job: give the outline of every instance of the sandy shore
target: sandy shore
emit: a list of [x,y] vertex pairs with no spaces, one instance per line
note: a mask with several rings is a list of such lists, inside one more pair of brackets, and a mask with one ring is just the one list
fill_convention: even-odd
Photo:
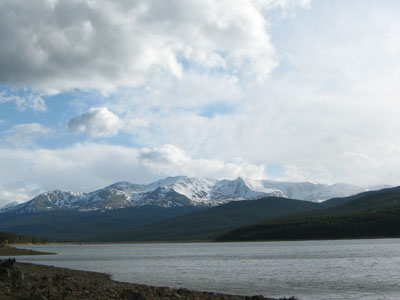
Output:
[[107,300],[111,299],[120,300],[143,300],[152,299],[165,300],[170,299],[187,300],[265,300],[274,298],[265,298],[262,296],[241,296],[220,294],[216,293],[192,291],[187,289],[174,289],[166,287],[157,287],[142,285],[119,282],[111,280],[109,275],[100,273],[74,270],[62,268],[23,263],[14,262],[14,260],[2,260],[0,263],[0,299],[9,300],[74,300],[78,299],[99,300]]

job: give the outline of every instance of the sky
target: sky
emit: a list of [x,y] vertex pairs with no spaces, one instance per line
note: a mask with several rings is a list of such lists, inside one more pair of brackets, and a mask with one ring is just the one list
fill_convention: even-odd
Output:
[[384,184],[400,185],[400,2],[396,0],[160,0],[133,1],[121,0],[1,0],[0,9],[0,206],[12,201],[26,201],[42,192],[55,189],[89,192],[119,181],[147,183],[169,176],[190,176],[233,179],[241,175],[246,178],[330,183],[341,182],[365,186]]

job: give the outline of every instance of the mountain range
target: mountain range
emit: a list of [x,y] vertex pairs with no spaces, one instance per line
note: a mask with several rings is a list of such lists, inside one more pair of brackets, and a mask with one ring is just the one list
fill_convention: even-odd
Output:
[[383,187],[364,188],[348,184],[339,183],[330,185],[326,184],[307,182],[284,182],[268,180],[252,180],[239,177],[234,180],[219,180],[208,178],[198,178],[183,176],[170,177],[148,184],[138,184],[127,182],[118,182],[99,190],[88,193],[55,190],[43,193],[31,200],[21,204],[11,203],[2,208],[0,212],[12,212],[23,214],[43,211],[66,210],[89,211],[104,211],[130,207],[153,205],[165,207],[180,207],[185,206],[212,207],[233,201],[258,199],[271,196],[316,202],[320,202],[335,197],[347,197],[362,192]]
[[[188,185],[195,179],[186,177],[173,177],[147,185],[136,185],[129,183],[117,183],[89,194],[55,191],[42,194],[28,202],[3,209],[0,214],[0,231],[48,238],[53,241],[104,242],[210,240],[218,238],[222,240],[319,238],[364,237],[391,237],[400,236],[400,187],[363,192],[351,196],[334,198],[323,201],[310,201],[286,198],[282,191],[296,193],[304,198],[311,194],[320,195],[317,200],[321,200],[321,191],[329,191],[330,196],[338,185],[327,186],[311,183],[300,183],[292,185],[288,183],[276,183],[287,188],[281,190],[271,188],[272,182],[263,182],[270,185],[262,192],[253,188],[257,185],[263,185],[262,181],[250,182],[242,179],[218,181],[206,180],[219,184],[210,185],[208,190],[196,189],[199,185]],[[245,227],[238,232],[228,233],[240,227],[266,223],[266,227],[256,227],[257,233],[252,233],[254,227]],[[279,197],[266,194],[266,189],[274,192],[279,191]],[[197,197],[190,196],[194,190]],[[209,195],[220,195],[215,199]],[[245,236],[240,236],[243,231]]]

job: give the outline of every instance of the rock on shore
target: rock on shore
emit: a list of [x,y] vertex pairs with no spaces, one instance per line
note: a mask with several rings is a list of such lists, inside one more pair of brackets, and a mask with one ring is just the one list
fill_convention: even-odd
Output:
[[227,295],[208,292],[202,292],[192,291],[184,288],[176,289],[165,287],[156,287],[112,281],[107,274],[74,270],[61,268],[24,263],[19,263],[12,259],[0,260],[0,299],[9,300],[74,300],[78,299],[97,300],[107,300],[111,299],[120,300],[143,300],[152,299],[165,300],[169,299],[186,300],[262,300],[273,299],[260,296],[243,296]]

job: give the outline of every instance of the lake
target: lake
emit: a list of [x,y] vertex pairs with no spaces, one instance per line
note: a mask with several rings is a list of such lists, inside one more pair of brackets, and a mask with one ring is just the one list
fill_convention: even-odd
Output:
[[21,261],[76,269],[109,273],[114,280],[159,286],[182,287],[196,290],[248,295],[260,294],[272,297],[284,297],[295,296],[303,300],[341,299],[400,299],[400,239],[375,239],[370,240],[301,241],[289,242],[214,243],[173,243],[151,244],[112,244],[90,245],[54,245],[23,247],[24,248],[59,253],[51,256],[22,256],[16,260]]

